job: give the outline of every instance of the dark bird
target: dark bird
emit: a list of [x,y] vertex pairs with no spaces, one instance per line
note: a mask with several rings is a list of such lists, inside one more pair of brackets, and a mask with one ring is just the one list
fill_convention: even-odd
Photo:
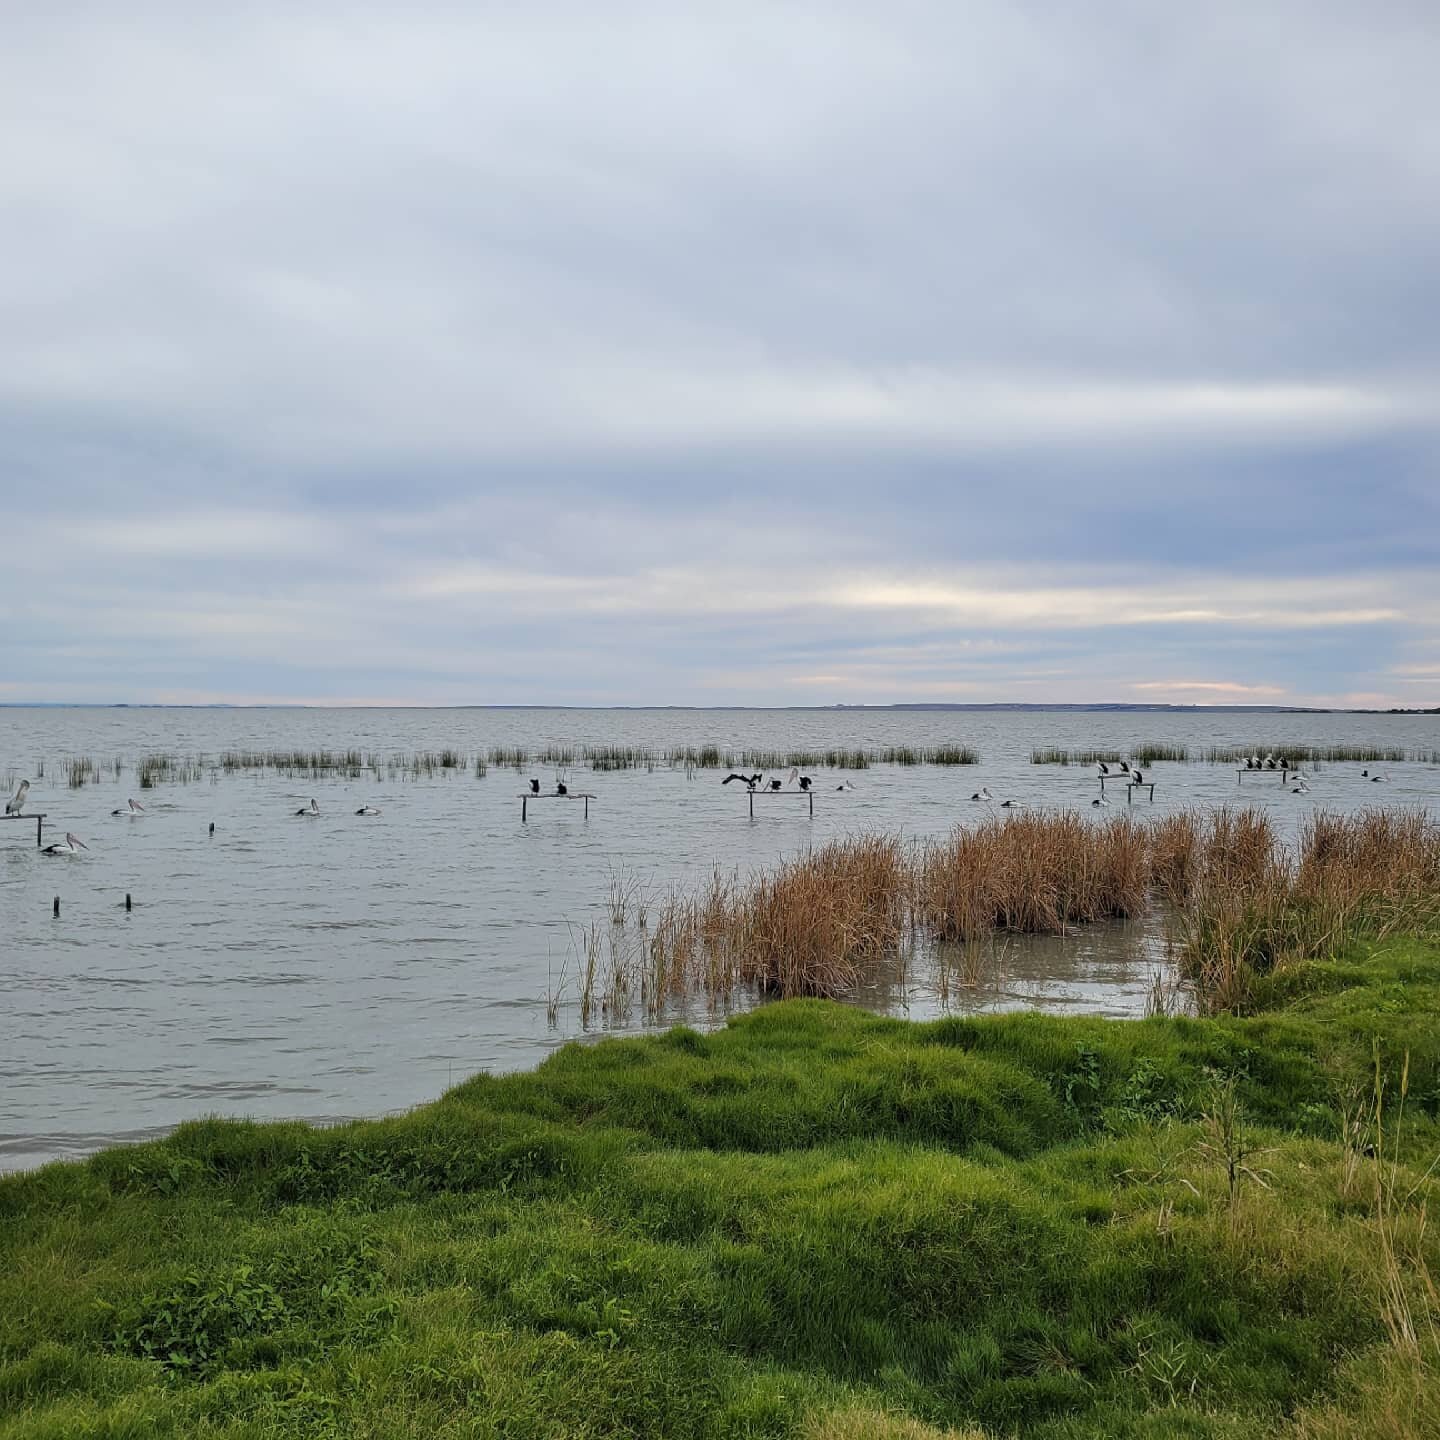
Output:
[[805,776],[799,777],[799,788],[803,791],[807,791],[811,788],[812,782],[811,777]]
[[1098,763],[1098,772],[1103,775],[1110,773],[1108,764],[1102,761]]
[[1131,784],[1138,785],[1145,783],[1142,772],[1138,768],[1131,770]]
[[727,785],[733,781],[739,781],[747,785],[747,788],[753,789],[762,778],[762,774],[744,775],[736,772],[732,772],[722,781],[722,785]]
[[535,778],[530,778],[529,783],[531,793],[538,795],[540,792],[540,784],[539,780]]
[[1121,773],[1130,773],[1130,768],[1127,762],[1121,761],[1119,763],[1119,769]]
[[774,792],[777,792],[781,790],[783,782],[779,779],[775,779],[770,782],[769,789]]
[[557,781],[556,788],[556,794],[562,796],[568,794],[568,789],[566,785],[563,781]]

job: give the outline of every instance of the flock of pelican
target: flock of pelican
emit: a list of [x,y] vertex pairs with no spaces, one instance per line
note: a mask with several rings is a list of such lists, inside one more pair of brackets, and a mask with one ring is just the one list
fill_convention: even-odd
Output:
[[[721,781],[722,786],[738,781],[752,792],[760,788],[774,794],[793,784],[802,792],[811,791],[814,780],[792,767],[786,779],[772,778],[766,784],[764,772],[746,774],[731,772]],[[1297,770],[1291,771],[1287,758],[1268,754],[1264,758],[1254,755],[1246,759],[1245,770],[1280,770],[1289,772],[1291,794],[1310,794],[1307,776]],[[64,839],[42,848],[41,853],[48,856],[73,855],[89,849],[83,839],[68,831]],[[1113,773],[1109,763],[1097,761],[1097,771],[1102,777],[1115,773],[1126,775],[1131,784],[1147,784],[1139,767],[1120,760]],[[21,780],[14,796],[5,803],[5,816],[21,816],[30,788],[29,780]],[[111,816],[133,818],[149,813],[139,801],[130,797],[124,806],[112,810]],[[314,797],[294,812],[296,817],[318,818],[322,813]],[[983,786],[969,797],[972,802],[995,804],[990,788]],[[1386,773],[1361,770],[1361,778],[1373,783],[1386,783],[1390,779]],[[372,805],[363,804],[353,814],[363,817],[379,816],[382,812]],[[999,803],[1000,808],[1013,809],[1025,808],[1023,802],[1007,798]],[[554,793],[563,797],[570,792],[563,778],[557,778]],[[533,777],[528,781],[531,795],[541,795],[540,780]],[[838,792],[854,791],[854,784],[847,779],[835,787]],[[1090,802],[1093,807],[1107,806],[1111,803],[1103,794]]]
[[[64,839],[43,847],[39,853],[46,856],[74,855],[89,849],[85,841],[74,832],[66,832]],[[14,817],[22,816],[30,788],[30,781],[21,780],[13,797],[5,802],[4,815]],[[131,796],[124,807],[118,807],[110,812],[113,817],[137,818],[148,813],[142,803]],[[295,812],[296,816],[318,817],[321,813],[317,800],[312,797],[308,804]],[[379,816],[382,812],[377,808],[366,803],[354,812],[357,816]],[[212,821],[209,829],[212,836],[215,828]],[[562,785],[559,793],[565,793]]]

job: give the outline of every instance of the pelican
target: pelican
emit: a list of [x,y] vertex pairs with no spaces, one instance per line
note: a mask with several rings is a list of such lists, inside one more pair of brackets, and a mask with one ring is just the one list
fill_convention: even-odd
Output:
[[1008,799],[1000,803],[1002,808],[1023,808],[1023,803],[1012,799]]
[[1091,805],[1095,807],[1104,806],[1108,806],[1112,803],[1106,798],[1100,797],[1091,800]]
[[1362,769],[1361,774],[1361,778],[1369,779],[1369,773],[1368,769]]
[[564,781],[557,779],[556,786],[556,795],[563,796],[568,794],[568,788]]
[[133,816],[147,813],[142,805],[131,797],[127,802],[127,808],[117,808],[111,812],[112,816]]
[[852,782],[847,780],[836,786],[837,792],[846,792],[853,791],[855,788]]
[[83,839],[68,831],[63,841],[54,843],[44,848],[41,853],[48,856],[69,855],[77,854],[82,850],[89,850]]
[[1131,770],[1131,784],[1138,785],[1145,783],[1142,773],[1138,767]]
[[307,807],[302,807],[295,812],[296,816],[317,817],[320,813],[316,800],[312,797]]
[[1296,784],[1291,786],[1291,793],[1298,794],[1309,794],[1309,789],[1308,785],[1303,778]]
[[1374,775],[1369,776],[1371,783],[1385,783],[1389,779],[1388,775],[1376,772]]
[[783,781],[776,779],[772,779],[769,784],[769,789],[773,792],[777,792],[781,790]]
[[799,788],[803,791],[808,791],[811,787],[812,783],[812,778],[807,776],[801,776],[799,779]]
[[763,777],[762,773],[757,773],[750,775],[746,775],[736,772],[732,772],[722,781],[722,785],[727,785],[733,781],[739,781],[752,790],[757,786]]
[[529,779],[530,793],[537,795],[540,793],[540,781],[536,778]]
[[1121,773],[1130,774],[1130,769],[1128,763],[1124,761],[1118,762],[1118,767]]
[[6,804],[5,815],[21,815],[30,786],[29,780],[21,780],[15,794]]
[[799,776],[799,772],[797,768],[792,767],[787,778],[787,783],[794,784]]
[[980,791],[974,793],[970,798],[973,801],[979,801],[987,803],[991,802],[993,798],[987,787],[983,787]]
[[1098,773],[1102,775],[1108,775],[1110,772],[1108,764],[1102,761],[1097,762],[1098,769]]
[[355,813],[358,816],[378,816],[382,812],[377,808],[366,804],[357,809]]

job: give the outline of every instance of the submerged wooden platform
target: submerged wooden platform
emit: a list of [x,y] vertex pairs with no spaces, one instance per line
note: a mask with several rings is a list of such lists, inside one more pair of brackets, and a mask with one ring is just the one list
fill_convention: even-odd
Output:
[[1241,784],[1246,774],[1259,774],[1274,775],[1280,778],[1282,784],[1288,783],[1290,776],[1301,774],[1297,769],[1289,768],[1260,766],[1262,767],[1237,768],[1237,785]]
[[48,817],[45,812],[27,814],[11,814],[0,817],[6,820],[12,820],[29,821],[33,819],[36,823],[36,847],[42,846],[43,821]]
[[543,800],[558,800],[562,801],[581,800],[585,801],[584,818],[588,820],[588,807],[591,800],[599,797],[587,792],[569,792],[565,794],[549,793],[537,793],[526,792],[519,796],[522,800],[522,822],[528,821],[528,804]]
[[1103,795],[1107,781],[1123,782],[1127,791],[1127,803],[1133,803],[1134,790],[1139,789],[1144,789],[1148,791],[1148,798],[1153,804],[1155,781],[1149,781],[1135,782],[1127,771],[1108,774],[1099,775],[1100,787]]

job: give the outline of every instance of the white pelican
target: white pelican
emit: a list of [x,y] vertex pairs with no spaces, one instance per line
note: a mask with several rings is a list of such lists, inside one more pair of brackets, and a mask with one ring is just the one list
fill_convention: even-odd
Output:
[[792,767],[787,778],[787,783],[794,784],[799,776],[798,768]]
[[1291,793],[1300,794],[1309,794],[1309,786],[1302,777],[1297,784],[1291,786]]
[[1002,808],[1023,808],[1023,803],[1012,799],[1008,799],[1000,803]]
[[45,847],[41,853],[50,856],[78,854],[82,850],[88,850],[88,846],[78,836],[71,832],[67,832],[64,840]]
[[1098,772],[1101,775],[1106,775],[1110,773],[1108,764],[1102,761],[1097,762]]
[[1102,796],[1091,801],[1092,806],[1108,806],[1112,803],[1108,799]]
[[320,813],[316,800],[312,797],[307,807],[302,807],[294,813],[298,816],[317,817]]
[[15,794],[6,804],[5,815],[17,815],[21,814],[30,787],[28,780],[22,780],[19,785]]
[[1372,783],[1383,783],[1388,782],[1389,776],[1378,772],[1368,777]]
[[843,792],[853,791],[855,788],[852,782],[847,779],[836,787],[836,791]]
[[986,786],[981,789],[970,797],[972,801],[979,801],[989,803],[994,799]]
[[358,816],[377,816],[382,813],[379,809],[367,804],[359,808],[355,813]]
[[147,813],[142,805],[131,797],[127,802],[127,808],[117,808],[110,813],[114,816],[140,815]]

